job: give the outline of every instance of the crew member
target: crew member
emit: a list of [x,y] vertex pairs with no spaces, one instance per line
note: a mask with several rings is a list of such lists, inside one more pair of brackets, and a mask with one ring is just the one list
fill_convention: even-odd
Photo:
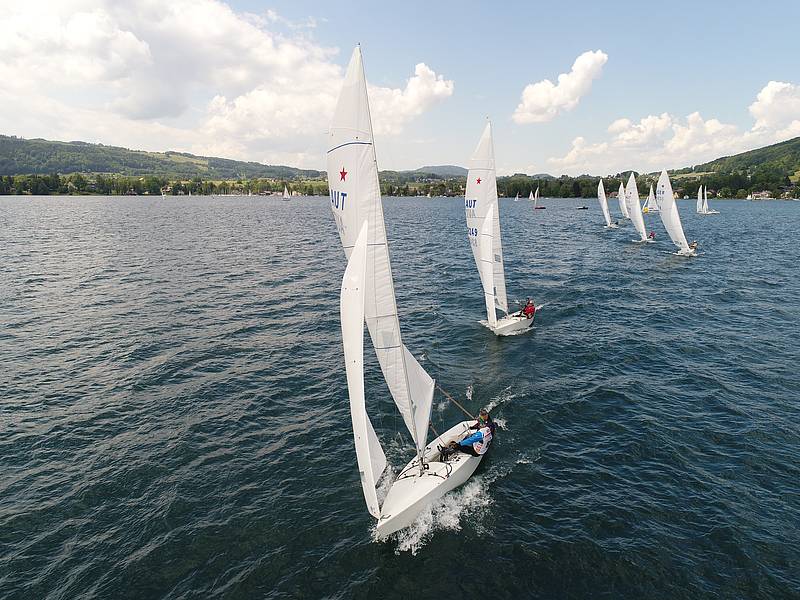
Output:
[[519,316],[524,316],[528,319],[533,319],[535,314],[535,306],[529,297],[526,304],[519,314]]
[[451,447],[462,452],[475,456],[480,456],[486,453],[493,437],[494,428],[494,424],[485,408],[480,410],[478,421],[470,429],[478,429],[475,433],[458,442],[451,442]]

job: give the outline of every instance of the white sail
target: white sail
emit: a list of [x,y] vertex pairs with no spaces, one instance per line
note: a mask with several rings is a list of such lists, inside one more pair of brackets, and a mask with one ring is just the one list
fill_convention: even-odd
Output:
[[365,289],[367,274],[367,239],[368,223],[364,221],[352,251],[343,277],[340,298],[340,314],[345,364],[350,402],[351,416],[357,460],[363,492],[369,512],[377,518],[381,516],[376,490],[376,483],[386,466],[385,455],[366,411],[364,384],[363,357]]
[[641,241],[647,241],[647,234],[640,203],[637,184],[632,171],[628,181],[625,194],[626,205],[628,209],[630,217],[636,229],[640,236]]
[[611,221],[608,207],[607,200],[602,179],[599,180],[597,193],[598,195],[598,200],[607,226],[611,226]]
[[707,214],[709,213],[708,200],[707,190],[707,186],[704,186],[703,210],[703,213]]
[[625,192],[624,184],[620,181],[620,186],[618,192],[618,201],[620,209],[624,218],[631,219],[626,205]]
[[[465,205],[468,235],[476,265],[480,273],[484,272],[481,263],[484,258],[492,260],[492,292],[494,305],[505,313],[508,311],[501,240],[494,154],[491,125],[487,123],[481,138],[471,159],[465,194]],[[491,252],[487,257],[484,253],[479,238],[484,230],[486,221],[491,223]],[[482,280],[485,286],[489,283]]]
[[480,261],[478,265],[483,288],[488,322],[491,328],[495,328],[497,320],[495,306],[494,277],[494,263],[492,254],[493,236],[492,232],[493,228],[493,224],[494,206],[489,205],[488,212],[485,218],[480,232],[478,245],[480,257]]
[[697,197],[696,208],[696,212],[701,214],[704,212],[703,207],[703,187],[702,185],[698,188]]
[[520,198],[518,191],[515,197],[515,201],[519,201],[519,196]]
[[368,224],[367,259],[367,277],[365,291],[365,318],[382,372],[394,400],[414,441],[418,455],[425,447],[434,386],[434,382],[402,344],[382,208],[367,91],[360,48],[354,50],[330,128],[327,168],[331,207],[346,256],[350,256],[362,223],[366,220]]
[[534,200],[534,194],[532,190],[529,195],[529,200],[532,201]]
[[690,252],[689,246],[684,234],[670,181],[666,171],[667,170],[663,170],[659,178],[657,185],[656,197],[660,208],[660,217],[669,236],[675,245],[682,251],[686,253]]
[[283,193],[283,198],[285,199],[289,199],[290,197],[290,195],[288,191],[288,189],[285,185]]
[[658,212],[659,209],[656,200],[654,193],[652,183],[649,188],[649,193],[647,201],[645,205],[649,212]]

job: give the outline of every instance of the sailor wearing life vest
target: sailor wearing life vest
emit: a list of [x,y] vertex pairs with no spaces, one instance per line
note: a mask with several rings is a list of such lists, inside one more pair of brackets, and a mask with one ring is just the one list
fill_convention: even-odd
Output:
[[475,456],[479,456],[485,454],[493,438],[494,427],[494,423],[485,409],[481,409],[478,420],[475,425],[471,426],[470,429],[478,429],[475,433],[457,443],[457,449],[462,452]]

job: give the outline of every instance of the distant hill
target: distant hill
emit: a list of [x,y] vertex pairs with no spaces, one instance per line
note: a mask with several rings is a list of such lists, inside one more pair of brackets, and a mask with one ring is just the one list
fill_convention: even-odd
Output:
[[761,170],[765,169],[776,170],[789,176],[796,182],[800,173],[800,137],[750,151],[745,152],[732,156],[719,158],[710,162],[694,166],[692,170],[699,173],[707,172],[724,173],[731,173],[740,171],[751,172],[757,169]]
[[204,179],[272,178],[281,179],[317,178],[323,174],[319,171],[298,169],[286,166],[273,166],[221,158],[196,156],[188,153],[170,152],[148,152],[76,141],[70,142],[51,141],[40,139],[25,139],[0,135],[0,175],[68,173],[110,173],[124,175],[151,175],[175,178],[187,178],[200,177]]
[[427,166],[421,167],[412,171],[413,173],[432,174],[443,178],[452,177],[466,177],[468,170],[462,167],[453,165],[442,165],[438,166]]

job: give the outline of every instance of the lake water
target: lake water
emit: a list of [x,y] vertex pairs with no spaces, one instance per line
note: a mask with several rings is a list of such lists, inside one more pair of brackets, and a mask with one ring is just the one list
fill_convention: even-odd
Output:
[[[499,340],[477,322],[486,315],[459,199],[384,199],[404,341],[435,379],[472,410],[489,405],[500,426],[495,445],[471,481],[430,508],[413,527],[387,542],[374,542],[374,522],[365,509],[355,465],[337,307],[344,260],[326,198],[202,198],[0,197],[0,598],[37,599],[118,598],[800,598],[800,203],[711,201],[722,215],[702,217],[693,213],[694,201],[678,203],[688,238],[700,241],[701,257],[677,258],[656,215],[657,244],[635,246],[632,226],[606,232],[595,200],[543,200],[548,210],[532,211],[529,202],[500,201],[509,297],[544,304],[532,333]],[[367,342],[367,402],[394,470],[411,458],[411,449]],[[461,417],[460,411],[436,395],[432,424],[440,430]]]

